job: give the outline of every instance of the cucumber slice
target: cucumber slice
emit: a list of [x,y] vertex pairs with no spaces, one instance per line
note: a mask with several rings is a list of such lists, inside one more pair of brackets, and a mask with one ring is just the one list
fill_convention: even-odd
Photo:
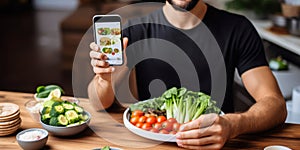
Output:
[[65,115],[68,120],[70,123],[74,123],[78,121],[79,120],[77,112],[73,110],[69,110],[65,112]]
[[64,113],[64,109],[62,105],[55,105],[57,106],[53,106],[50,111],[50,116],[55,117],[56,117],[61,114]]
[[64,103],[61,105],[65,108],[63,109],[70,110],[74,109],[74,106],[72,104]]
[[61,114],[61,116],[60,114],[57,118],[58,122],[59,125],[63,125],[64,126],[68,125],[68,121],[66,117],[65,116]]
[[58,88],[53,90],[52,90],[49,95],[52,100],[52,98],[55,99],[59,99],[61,96],[61,92]]
[[41,117],[42,122],[46,123],[44,124],[49,124],[50,119],[51,117],[49,113],[42,115],[42,119]]
[[74,106],[75,111],[78,113],[83,113],[83,108],[79,106]]
[[84,121],[88,120],[89,116],[88,118],[88,115],[79,114],[78,116],[80,120]]

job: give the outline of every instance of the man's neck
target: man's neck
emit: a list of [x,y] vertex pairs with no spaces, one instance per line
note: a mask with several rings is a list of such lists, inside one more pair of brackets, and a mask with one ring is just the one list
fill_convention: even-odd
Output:
[[207,5],[201,0],[200,0],[194,8],[190,11],[185,12],[178,10],[171,5],[167,1],[166,4],[163,8],[163,10],[164,14],[169,22],[174,26],[181,29],[191,29],[200,24],[206,13],[207,9]]

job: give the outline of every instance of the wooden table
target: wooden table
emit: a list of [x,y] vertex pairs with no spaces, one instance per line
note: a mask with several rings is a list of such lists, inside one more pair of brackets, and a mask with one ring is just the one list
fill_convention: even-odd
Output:
[[[125,128],[122,122],[122,112],[108,112],[110,113],[94,111],[87,99],[80,99],[80,105],[92,114],[92,119],[88,128],[78,135],[69,137],[57,137],[50,134],[47,144],[46,149],[57,149],[61,150],[72,149],[85,149],[90,150],[108,145],[112,147],[118,147],[124,149],[158,149],[162,150],[173,149],[179,149],[175,143],[161,143],[154,141],[145,139],[136,135],[135,135]],[[229,141],[225,144],[224,149],[262,149],[267,146],[272,145],[284,145],[296,150],[300,148],[300,125],[286,124],[285,125],[263,133],[248,135],[243,135]],[[25,129],[32,128],[41,128],[41,125],[33,119],[30,114],[26,109],[24,105],[26,102],[33,98],[33,94],[0,91],[0,102],[11,102],[19,105],[20,107],[22,123],[21,128],[14,134],[0,138],[0,150],[15,149],[20,149],[15,137],[17,133]]]

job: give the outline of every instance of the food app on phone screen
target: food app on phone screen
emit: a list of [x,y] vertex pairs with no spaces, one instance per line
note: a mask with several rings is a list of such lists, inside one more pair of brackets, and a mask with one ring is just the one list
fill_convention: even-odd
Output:
[[107,58],[108,58],[107,62],[111,65],[122,65],[123,63],[122,45],[121,34],[121,23],[119,22],[101,22],[101,17],[98,21],[94,22],[95,37],[96,42],[99,46],[100,48],[100,52],[106,54]]

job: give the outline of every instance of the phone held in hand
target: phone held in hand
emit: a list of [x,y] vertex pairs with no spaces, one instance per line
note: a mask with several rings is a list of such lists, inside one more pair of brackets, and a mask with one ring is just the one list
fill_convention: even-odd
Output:
[[107,62],[112,66],[118,66],[123,64],[123,47],[122,36],[121,21],[121,17],[118,15],[95,15],[93,18],[93,26],[94,38],[95,42],[100,48],[100,52],[105,54],[108,57]]

